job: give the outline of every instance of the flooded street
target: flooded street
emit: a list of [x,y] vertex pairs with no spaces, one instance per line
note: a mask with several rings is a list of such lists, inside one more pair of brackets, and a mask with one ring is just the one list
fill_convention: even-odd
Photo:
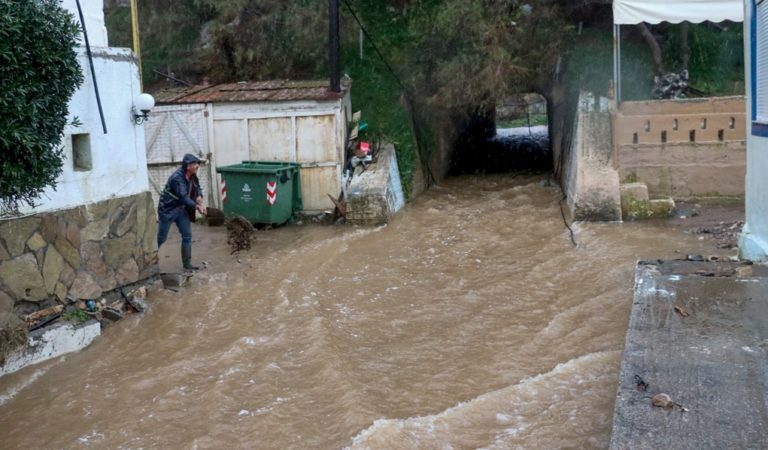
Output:
[[[679,258],[688,253],[731,253],[664,223],[574,224],[576,248],[560,215],[561,190],[542,176],[503,175],[451,177],[412,202],[386,227],[292,226],[256,233],[253,250],[230,256],[224,228],[195,228],[194,258],[210,262],[181,293],[156,288],[149,296],[150,312],[130,317],[109,329],[87,350],[32,367],[0,379],[0,440],[3,448],[350,448],[393,449],[416,448],[605,448],[608,444],[621,355],[631,306],[635,260],[645,258]],[[178,239],[161,249],[161,257],[178,252]]]

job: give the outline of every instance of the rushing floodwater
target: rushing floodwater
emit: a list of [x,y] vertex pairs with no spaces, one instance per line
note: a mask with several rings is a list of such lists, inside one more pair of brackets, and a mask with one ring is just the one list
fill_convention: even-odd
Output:
[[[634,263],[639,258],[680,257],[675,251],[707,253],[706,242],[659,224],[574,224],[577,247],[573,246],[560,214],[561,191],[542,176],[496,176],[451,178],[409,204],[388,227],[372,228],[304,226],[258,232],[253,250],[230,257],[224,229],[195,229],[195,255],[211,263],[182,294],[158,289],[148,297],[153,309],[111,327],[89,349],[0,378],[0,440],[2,448],[369,448],[373,449],[554,448],[607,447],[621,354],[631,306]],[[163,254],[177,252],[176,242],[163,248]]]

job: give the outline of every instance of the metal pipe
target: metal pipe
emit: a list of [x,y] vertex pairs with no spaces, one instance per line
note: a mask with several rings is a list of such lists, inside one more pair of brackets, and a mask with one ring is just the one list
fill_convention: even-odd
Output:
[[613,35],[614,65],[613,63],[615,97],[617,106],[621,103],[621,71],[620,48],[620,24],[614,24]]
[[330,81],[330,90],[333,92],[341,92],[340,81],[340,61],[339,22],[339,7],[338,0],[329,0],[329,59]]
[[107,128],[101,103],[94,66],[87,32],[84,18],[80,2],[80,0],[76,0],[76,5],[78,9],[79,16],[83,31],[84,40],[86,45],[86,50],[92,77],[95,94],[104,134],[107,134]]

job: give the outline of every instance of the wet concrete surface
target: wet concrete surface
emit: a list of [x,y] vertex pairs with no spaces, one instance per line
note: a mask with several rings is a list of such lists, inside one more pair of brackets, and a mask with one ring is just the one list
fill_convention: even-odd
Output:
[[[626,341],[614,413],[610,449],[681,449],[768,448],[768,397],[766,393],[768,382],[768,280],[766,267],[731,261],[703,261],[695,256],[683,261],[642,261],[637,265],[634,300]],[[675,404],[665,408],[652,405],[652,398],[659,393],[666,393]]]

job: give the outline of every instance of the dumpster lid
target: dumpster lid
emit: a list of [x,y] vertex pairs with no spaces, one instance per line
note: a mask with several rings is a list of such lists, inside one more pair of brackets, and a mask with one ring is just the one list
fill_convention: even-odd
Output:
[[275,173],[290,170],[297,170],[300,164],[287,162],[265,161],[243,161],[242,163],[232,165],[217,167],[217,172],[228,172],[251,173]]

